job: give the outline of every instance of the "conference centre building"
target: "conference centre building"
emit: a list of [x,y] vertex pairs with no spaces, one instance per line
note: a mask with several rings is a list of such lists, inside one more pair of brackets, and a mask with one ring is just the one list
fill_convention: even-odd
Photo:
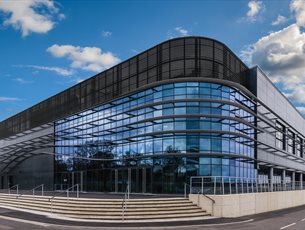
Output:
[[184,192],[185,184],[190,184],[192,179],[201,178],[205,180],[219,178],[222,183],[230,181],[253,181],[257,184],[266,183],[273,185],[284,183],[296,185],[303,187],[303,175],[305,171],[305,119],[268,78],[259,67],[248,68],[226,45],[213,39],[202,37],[183,37],[166,41],[49,98],[5,120],[0,123],[0,190],[18,184],[20,189],[29,189],[43,183],[48,190],[62,190],[78,183],[82,191],[93,192],[124,192],[127,181],[130,186],[130,191],[134,193],[157,193],[178,194]]

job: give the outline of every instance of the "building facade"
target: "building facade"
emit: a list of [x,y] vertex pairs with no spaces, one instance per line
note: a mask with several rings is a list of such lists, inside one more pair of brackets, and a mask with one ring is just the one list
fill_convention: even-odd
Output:
[[212,39],[200,37],[184,37],[170,40],[162,43],[50,98],[0,123],[0,163],[1,189],[16,184],[30,188],[43,183],[50,189],[65,189],[75,184],[79,184],[82,191],[123,192],[126,188],[126,181],[130,184],[131,192],[144,193],[183,193],[185,185],[194,176],[222,178],[224,182],[233,178],[240,180],[269,180],[272,185],[281,181],[298,181],[302,183],[305,170],[305,122],[302,116],[257,66],[250,69],[224,44]]

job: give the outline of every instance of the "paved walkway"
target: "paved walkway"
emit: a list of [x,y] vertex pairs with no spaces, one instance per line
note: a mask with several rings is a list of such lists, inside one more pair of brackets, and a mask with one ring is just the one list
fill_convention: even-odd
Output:
[[305,230],[305,206],[300,206],[300,207],[250,216],[241,218],[227,219],[211,219],[202,221],[184,222],[158,223],[133,224],[129,223],[116,224],[94,223],[86,223],[53,219],[48,217],[18,211],[14,211],[0,207],[0,230],[12,229],[10,230],[19,229],[27,230],[46,229],[68,230],[72,229],[76,230],[87,229],[124,229],[136,229],[138,230],[143,229],[147,230],[152,229],[176,229],[197,230],[201,229],[210,230],[259,230],[263,229],[274,230]]
[[[187,221],[165,222],[156,222],[134,223],[111,223],[91,222],[73,221],[61,219],[57,219],[50,217],[42,215],[7,209],[8,208],[0,208],[0,223],[7,218],[8,221],[10,218],[24,220],[26,224],[27,221],[43,223],[44,224],[48,224],[49,226],[56,225],[82,227],[113,227],[117,228],[126,227],[137,228],[160,227],[183,226],[194,225],[209,224],[213,224],[228,223],[234,221],[244,221],[250,218],[240,218],[236,219],[226,218],[218,218],[208,219],[200,221]],[[19,222],[22,223],[22,221]]]

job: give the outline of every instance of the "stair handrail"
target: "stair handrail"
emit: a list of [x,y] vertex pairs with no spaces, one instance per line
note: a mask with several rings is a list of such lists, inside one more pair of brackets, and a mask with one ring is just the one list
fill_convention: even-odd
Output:
[[42,195],[40,196],[43,196],[44,192],[44,184],[41,184],[33,188],[28,190],[24,190],[24,192],[19,194],[18,194],[17,198],[22,197],[20,196],[26,195],[26,193],[30,192],[30,190],[33,196],[35,195],[35,190],[40,187],[42,188]]
[[127,182],[125,193],[124,192],[124,197],[122,203],[122,221],[124,221],[125,217],[125,211],[127,208],[127,204],[126,199],[130,200],[129,199],[130,190],[129,186],[129,182]]
[[15,184],[17,185],[14,185],[8,188],[8,193],[11,194],[11,189],[16,187],[17,195],[18,197],[19,193],[19,184]]
[[199,190],[198,195],[197,202],[197,206],[200,207],[199,204],[199,196],[200,194],[202,195],[211,201],[212,201],[212,212],[211,214],[213,217],[214,213],[214,206],[216,202],[215,200],[204,193],[203,192],[201,194],[200,192]]
[[41,184],[37,186],[32,189],[33,193],[33,197],[35,194],[35,190],[41,187],[41,196],[44,196],[44,184]]
[[76,184],[72,186],[66,190],[67,192],[67,201],[69,198],[69,194],[70,190],[75,188],[76,186],[77,192],[77,198],[79,198],[79,184]]
[[49,202],[51,202],[51,213],[53,213],[53,202],[54,198],[60,194],[62,194],[66,193],[67,201],[68,204],[69,200],[69,192],[72,188],[77,187],[77,198],[79,198],[79,184],[76,184],[63,191],[56,194],[49,198]]
[[62,194],[66,193],[66,190],[62,191],[58,193],[57,194],[52,196],[52,197],[49,198],[49,202],[51,202],[51,215],[53,212],[53,199],[60,194]]
[[189,186],[190,190],[189,194],[191,194],[191,187],[192,188],[190,184],[186,183],[184,183],[184,197],[187,198],[187,186],[188,188]]

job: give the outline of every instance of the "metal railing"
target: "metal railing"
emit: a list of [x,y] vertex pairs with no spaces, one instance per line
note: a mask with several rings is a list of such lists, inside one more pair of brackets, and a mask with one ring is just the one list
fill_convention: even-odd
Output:
[[13,188],[16,188],[16,194],[14,195],[18,195],[15,197],[19,197],[25,195],[30,195],[30,194],[34,196],[35,196],[35,191],[39,188],[41,188],[41,196],[45,195],[44,194],[44,184],[41,184],[31,189],[25,190],[20,190],[19,188],[19,184],[15,184],[17,185],[14,185],[8,188],[8,193],[11,194],[11,190],[12,192]]
[[76,190],[77,198],[79,198],[79,184],[76,184],[72,186],[66,190],[67,192],[67,199],[69,199],[70,191],[71,190],[73,189],[73,192],[75,187],[76,187]]
[[202,194],[218,195],[233,194],[247,193],[268,192],[285,191],[300,190],[305,189],[305,183],[297,181],[278,180],[276,181],[270,179],[268,180],[260,180],[256,178],[229,177],[215,176],[208,176],[210,177],[202,176],[195,176],[190,178],[190,194],[197,194],[198,192]]
[[33,188],[32,191],[33,196],[35,196],[35,190],[39,188],[41,188],[41,196],[44,196],[44,184],[40,184],[42,185],[39,185]]
[[40,184],[42,185],[39,185],[31,189],[27,190],[21,190],[20,194],[17,194],[17,196],[18,198],[24,195],[30,195],[30,194],[34,196],[35,196],[35,190],[41,187],[41,196],[45,195],[44,194],[44,184]]
[[49,202],[51,202],[51,211],[49,212],[53,213],[53,202],[54,198],[60,194],[62,194],[66,193],[67,200],[67,204],[69,202],[70,192],[71,188],[72,189],[74,190],[75,186],[77,188],[76,193],[77,191],[76,195],[77,193],[77,198],[79,198],[79,184],[76,184],[61,192],[54,195],[50,198],[49,197]]
[[11,190],[14,188],[16,188],[16,195],[20,194],[19,193],[19,184],[15,184],[17,185],[14,185],[8,188],[8,193],[11,194]]
[[18,207],[20,207],[20,198],[24,195],[28,195],[32,194],[34,197],[35,193],[35,189],[39,188],[40,186],[42,189],[41,197],[42,195],[43,197],[43,191],[44,185],[42,184],[38,186],[37,186],[32,189],[26,190],[21,190],[20,194],[18,191],[19,191],[19,186],[15,185],[16,188],[17,186],[17,191],[16,198],[18,203]]
[[124,195],[124,197],[122,203],[122,221],[124,221],[125,217],[125,212],[127,208],[127,204],[126,200],[128,199],[129,201],[130,190],[130,186],[129,182],[127,182],[126,189]]
[[[197,206],[200,207],[200,194],[204,196],[205,198],[209,199],[212,203],[212,204],[211,211],[212,209],[211,215],[215,214],[214,213],[214,207],[215,203],[216,203],[214,199],[213,199],[207,195],[203,193],[202,194],[203,190],[197,192],[198,196],[197,197]],[[190,185],[186,183],[184,183],[184,197],[187,198],[187,194],[190,194],[192,189],[191,185]],[[187,192],[188,190],[189,187],[189,193]]]
[[200,194],[204,196],[204,197],[208,199],[212,202],[211,213],[212,217],[214,214],[214,206],[216,202],[216,201],[207,195],[203,193],[198,192],[197,201],[197,206],[200,207],[200,196],[199,196]]
[[191,193],[190,189],[191,191],[191,186],[189,184],[185,183],[184,184],[184,197],[187,198],[188,191],[187,193],[188,187],[189,189],[189,193]]

